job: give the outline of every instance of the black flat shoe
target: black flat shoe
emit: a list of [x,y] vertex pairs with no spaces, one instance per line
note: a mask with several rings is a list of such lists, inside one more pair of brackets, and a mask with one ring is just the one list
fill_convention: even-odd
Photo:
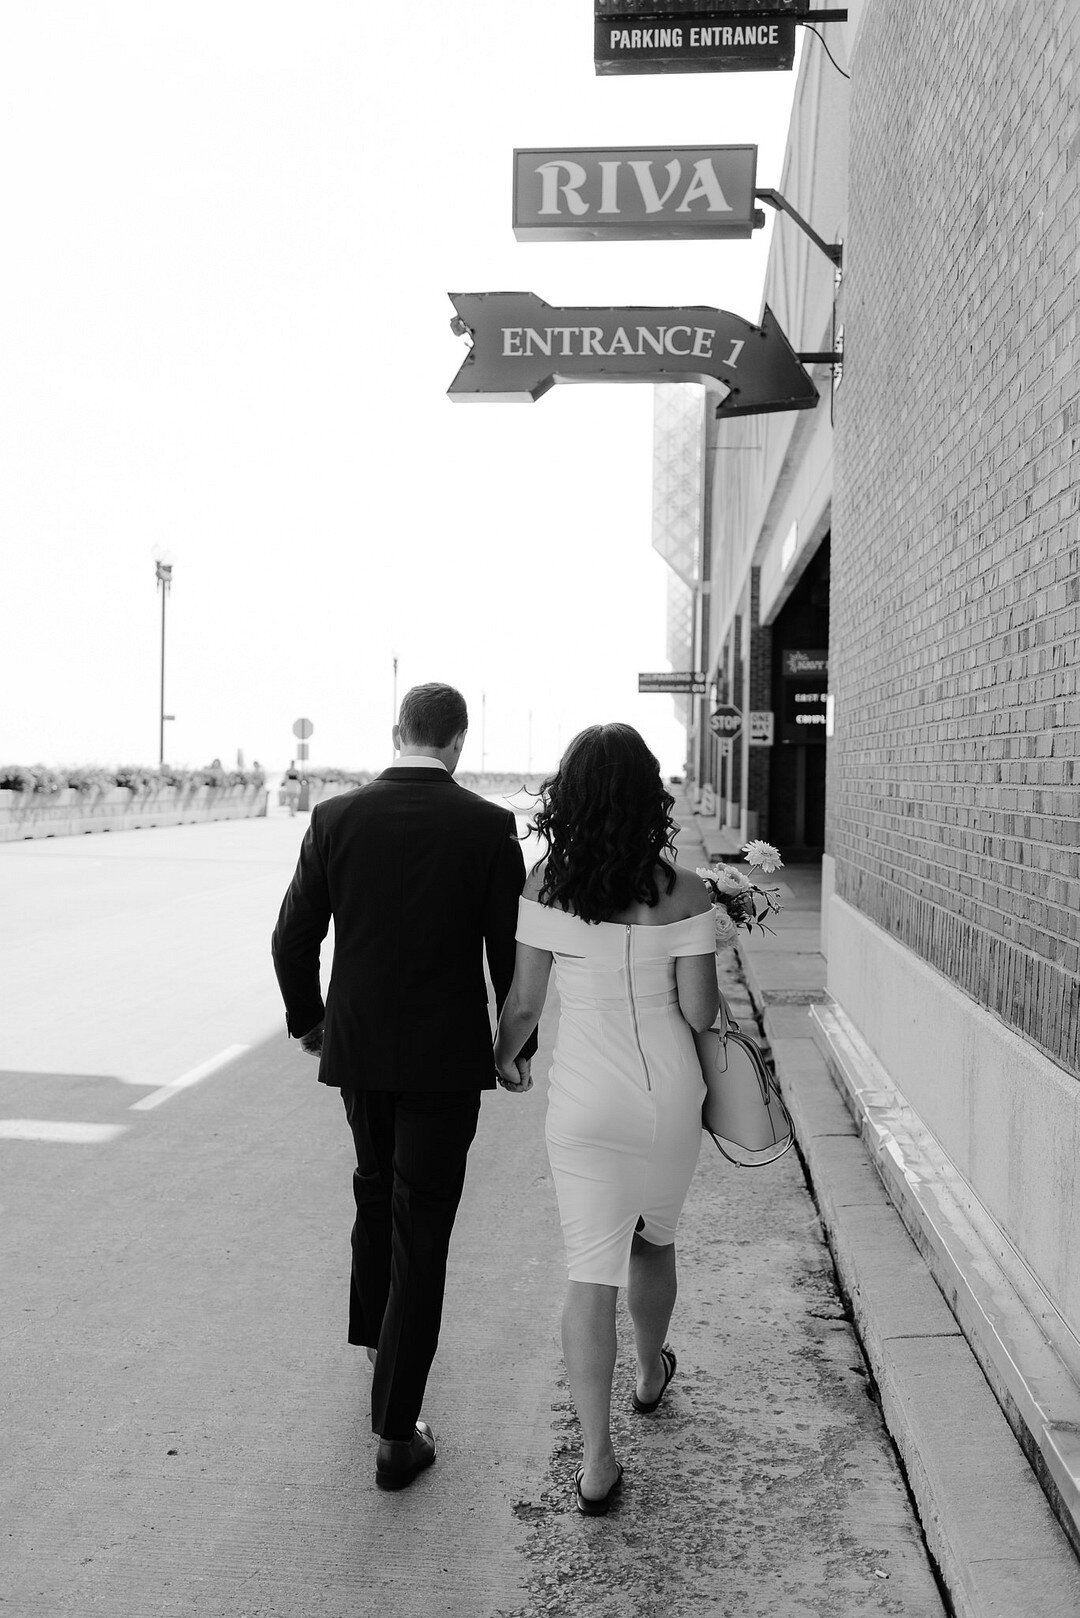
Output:
[[661,1351],[661,1357],[665,1371],[665,1375],[662,1387],[656,1398],[649,1402],[643,1402],[637,1397],[636,1392],[632,1395],[632,1406],[635,1411],[641,1414],[648,1414],[654,1412],[659,1406],[669,1385],[675,1374],[677,1366],[675,1352],[666,1345]]
[[407,1440],[394,1440],[380,1439],[376,1461],[375,1476],[377,1487],[386,1490],[401,1490],[410,1485],[422,1471],[435,1462],[437,1452],[433,1432],[425,1421],[417,1421],[415,1438]]
[[579,1512],[587,1516],[601,1516],[607,1514],[614,1494],[620,1489],[623,1479],[623,1469],[621,1463],[617,1463],[617,1478],[603,1497],[595,1499],[584,1496],[581,1489],[581,1485],[584,1469],[580,1467],[575,1474],[576,1505]]

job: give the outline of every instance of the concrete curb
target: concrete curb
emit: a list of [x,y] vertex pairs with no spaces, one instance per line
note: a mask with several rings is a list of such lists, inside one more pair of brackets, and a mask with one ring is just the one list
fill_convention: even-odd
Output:
[[901,1457],[929,1547],[958,1618],[1065,1618],[1080,1612],[1080,1565],[952,1313],[897,1211],[813,1038],[810,1004],[824,998],[824,958],[812,947],[805,902],[778,919],[776,947],[761,952],[740,943],[739,954],[756,1009],[764,1024],[838,1274],[879,1392],[883,1415]]

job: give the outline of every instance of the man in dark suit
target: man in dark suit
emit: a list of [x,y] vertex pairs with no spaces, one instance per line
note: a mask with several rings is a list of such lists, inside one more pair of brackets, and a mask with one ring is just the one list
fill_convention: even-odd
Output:
[[[483,954],[500,1009],[513,977],[517,905],[526,874],[513,814],[460,787],[453,779],[469,723],[464,698],[448,685],[415,686],[403,699],[393,741],[401,756],[372,783],[317,804],[274,933],[271,948],[291,1035],[320,1057],[319,1081],[340,1087],[357,1154],[349,1342],[366,1347],[373,1364],[372,1428],[379,1436],[375,1479],[381,1488],[402,1488],[435,1459],[434,1437],[418,1415],[439,1335],[448,1248],[483,1092],[496,1084]],[[318,956],[332,916],[335,930],[332,975],[323,1007]],[[529,1088],[535,1033],[518,1057],[519,1092]]]

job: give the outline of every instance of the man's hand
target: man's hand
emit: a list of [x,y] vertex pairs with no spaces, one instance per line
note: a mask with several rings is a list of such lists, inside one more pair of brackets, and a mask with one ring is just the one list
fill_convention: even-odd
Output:
[[499,1068],[499,1084],[510,1093],[523,1094],[532,1088],[531,1063],[529,1059],[517,1057],[511,1065]]
[[307,1053],[317,1056],[321,1055],[323,1042],[324,1018],[312,1029],[300,1038],[301,1048]]

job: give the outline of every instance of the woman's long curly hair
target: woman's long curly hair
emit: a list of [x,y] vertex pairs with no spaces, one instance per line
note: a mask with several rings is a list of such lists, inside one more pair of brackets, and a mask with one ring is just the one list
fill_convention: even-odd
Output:
[[658,876],[664,875],[667,893],[675,886],[675,869],[662,858],[666,849],[674,859],[676,824],[670,815],[675,801],[664,789],[658,762],[639,733],[629,725],[616,723],[589,727],[576,736],[566,750],[556,773],[542,784],[540,807],[533,820],[536,830],[549,846],[539,902],[567,910],[588,922],[604,921],[638,901],[652,907],[659,901]]

